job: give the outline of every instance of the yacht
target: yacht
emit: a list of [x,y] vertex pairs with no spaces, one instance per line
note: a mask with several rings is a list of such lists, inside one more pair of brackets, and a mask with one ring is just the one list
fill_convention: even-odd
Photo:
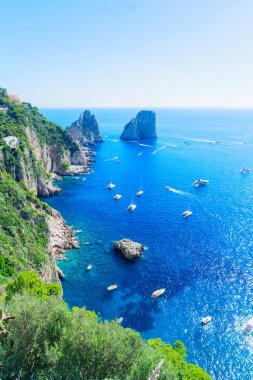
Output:
[[162,295],[162,293],[163,295],[166,289],[164,288],[160,289],[159,289],[153,292],[151,296],[152,298],[156,298]]
[[93,265],[89,264],[86,269],[88,271],[92,269],[92,266]]
[[202,318],[201,323],[205,325],[205,324],[209,323],[212,319],[212,317],[211,316],[207,316],[207,317]]
[[140,196],[145,192],[142,190],[138,190],[140,191],[136,192],[136,196]]
[[245,174],[245,173],[249,173],[250,171],[250,169],[248,168],[242,168],[240,171],[240,173]]
[[192,212],[188,210],[187,210],[182,213],[182,217],[187,218],[191,215],[192,215]]
[[107,185],[108,190],[109,189],[112,189],[116,187],[116,185],[111,182]]
[[123,317],[119,317],[121,318],[116,319],[116,323],[119,324],[121,324],[123,320]]
[[118,194],[117,193],[114,197],[115,200],[117,200],[121,199],[122,195]]
[[198,187],[205,186],[209,183],[209,180],[199,179],[198,179],[192,183],[193,188],[194,187]]
[[244,326],[242,330],[243,330],[243,332],[249,335],[253,330],[253,318],[250,318],[246,325]]
[[136,208],[138,206],[132,203],[128,206],[127,210],[130,211],[134,211]]
[[108,285],[107,290],[110,291],[117,289],[118,286],[115,284],[109,286]]

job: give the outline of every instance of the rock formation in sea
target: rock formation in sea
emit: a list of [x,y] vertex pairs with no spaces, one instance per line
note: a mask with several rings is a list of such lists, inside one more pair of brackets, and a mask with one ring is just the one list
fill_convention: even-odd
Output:
[[120,137],[123,140],[137,140],[155,138],[157,137],[156,126],[156,115],[153,111],[143,110],[138,113],[135,118],[134,118],[125,126],[123,131]]
[[84,110],[86,111],[82,112],[78,120],[77,120],[69,127],[67,129],[68,132],[76,143],[82,146],[94,145],[97,142],[102,142],[103,140],[102,136],[100,132],[98,123],[94,115],[93,116],[89,110]]
[[142,244],[125,238],[126,239],[124,239],[117,241],[114,242],[113,246],[115,250],[118,250],[122,253],[125,258],[131,261],[137,259],[139,259],[143,252],[144,248]]

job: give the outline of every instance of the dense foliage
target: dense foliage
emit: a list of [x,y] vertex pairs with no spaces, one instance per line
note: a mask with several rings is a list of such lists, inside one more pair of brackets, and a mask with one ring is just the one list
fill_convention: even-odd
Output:
[[163,358],[164,362],[159,379],[164,380],[189,379],[210,380],[211,378],[201,369],[185,362],[180,354],[169,345],[165,345],[162,341],[158,340],[151,341],[149,345],[143,342],[139,334],[130,329],[123,328],[116,322],[101,321],[95,313],[82,308],[73,308],[70,312],[65,303],[52,297],[44,299],[24,295],[15,297],[7,307],[7,312],[14,315],[15,319],[7,324],[8,333],[4,335],[0,352],[0,378],[4,380],[11,379],[30,379],[33,375],[33,379],[56,380],[60,379],[71,380],[102,380],[106,379],[117,380],[147,380],[153,370]]
[[40,202],[31,191],[27,190],[23,184],[15,182],[8,174],[2,172],[0,180],[0,272],[0,283],[4,281],[15,273],[25,269],[30,269],[39,270],[42,265],[48,258],[47,252],[48,242],[48,238],[47,234],[48,228],[46,223],[47,207],[44,203]]

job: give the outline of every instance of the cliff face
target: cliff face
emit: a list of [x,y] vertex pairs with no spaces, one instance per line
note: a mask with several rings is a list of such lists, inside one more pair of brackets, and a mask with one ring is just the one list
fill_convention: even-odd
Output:
[[91,111],[85,110],[80,116],[78,120],[74,122],[71,126],[67,128],[68,133],[70,134],[75,142],[82,146],[86,146],[94,144],[97,142],[101,142],[104,140],[103,139],[99,130],[99,126],[97,121],[94,115],[93,115],[89,112]]
[[156,126],[156,116],[154,112],[152,111],[140,111],[135,118],[134,118],[125,126],[123,131],[120,137],[123,140],[137,140],[144,139],[155,138],[157,137]]
[[[67,132],[57,125],[49,121],[42,115],[41,115],[36,107],[32,107],[29,103],[16,103],[10,100],[2,90],[0,98],[0,167],[8,172],[17,181],[23,181],[29,189],[33,190],[38,196],[49,196],[60,192],[60,188],[52,185],[52,178],[51,174],[68,175],[79,173],[86,173],[90,171],[89,166],[93,161],[90,157],[92,153],[87,147],[80,147]],[[90,125],[90,138],[99,138],[96,127],[96,122],[93,116],[85,114],[84,120],[89,120],[89,124],[85,123],[87,127],[86,134]],[[5,140],[11,136],[18,141],[14,146],[8,145]]]

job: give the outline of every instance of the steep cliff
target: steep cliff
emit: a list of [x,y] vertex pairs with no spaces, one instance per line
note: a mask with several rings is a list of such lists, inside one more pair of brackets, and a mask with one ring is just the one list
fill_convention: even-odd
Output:
[[152,111],[140,111],[124,128],[124,129],[120,137],[123,140],[137,140],[144,139],[155,138],[157,137],[156,126],[156,114]]
[[97,121],[94,115],[93,116],[89,110],[85,110],[80,116],[79,119],[74,122],[71,126],[67,128],[68,133],[70,134],[75,142],[82,146],[86,146],[95,144],[97,142],[102,142],[103,140],[102,136],[99,130],[99,126]]
[[[52,183],[51,173],[66,175],[78,173],[84,173],[89,171],[89,166],[92,161],[88,148],[80,148],[69,134],[59,126],[49,121],[40,113],[36,107],[32,107],[29,103],[16,103],[9,99],[6,90],[0,88],[0,167],[8,172],[17,181],[23,181],[29,189],[33,190],[37,195],[46,196],[54,194],[60,191],[59,187],[53,186]],[[9,143],[13,140],[15,143]]]

